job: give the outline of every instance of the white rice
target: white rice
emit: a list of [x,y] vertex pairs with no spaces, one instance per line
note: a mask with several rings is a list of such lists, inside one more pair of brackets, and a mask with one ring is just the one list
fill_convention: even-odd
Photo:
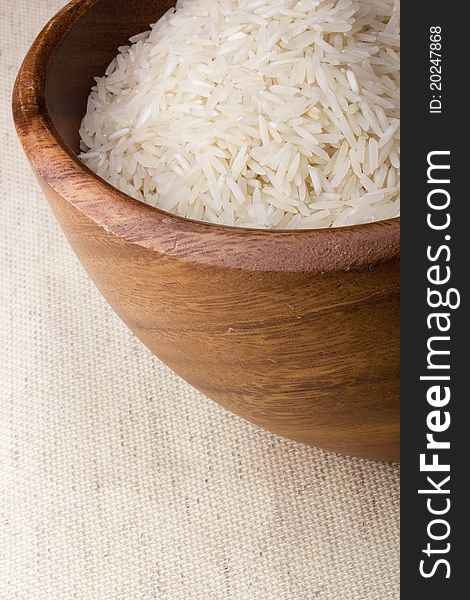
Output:
[[234,226],[264,228],[307,228],[336,227],[391,218],[399,215],[399,90],[399,0],[181,0],[145,33],[134,36],[111,63],[104,77],[96,78],[80,130],[83,162],[94,172],[130,196],[180,216]]

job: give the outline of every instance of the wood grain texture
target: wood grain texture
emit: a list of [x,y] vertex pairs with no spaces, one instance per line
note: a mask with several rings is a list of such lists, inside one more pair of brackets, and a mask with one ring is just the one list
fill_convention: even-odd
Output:
[[399,455],[399,219],[333,230],[283,231],[244,230],[194,222],[162,212],[133,200],[90,173],[77,159],[78,127],[94,75],[102,73],[121,44],[156,20],[171,5],[171,1],[105,0],[74,0],[49,23],[32,46],[19,73],[14,92],[13,108],[17,131],[42,188],[72,246],[99,289],[127,325],[164,362],[202,392],[233,411],[275,433],[321,447],[378,460],[397,460]]

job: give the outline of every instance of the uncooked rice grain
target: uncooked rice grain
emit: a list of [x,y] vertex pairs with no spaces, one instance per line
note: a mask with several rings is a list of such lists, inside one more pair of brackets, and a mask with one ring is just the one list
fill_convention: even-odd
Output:
[[180,216],[227,225],[257,228],[312,228],[337,227],[392,218],[399,215],[400,94],[399,71],[399,0],[181,0],[147,31],[133,37],[110,64],[104,77],[96,77],[80,130],[82,159],[93,172],[130,196]]

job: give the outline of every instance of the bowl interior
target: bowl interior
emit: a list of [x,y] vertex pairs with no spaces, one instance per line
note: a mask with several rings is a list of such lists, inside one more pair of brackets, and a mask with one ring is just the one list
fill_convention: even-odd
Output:
[[127,44],[130,37],[148,29],[149,24],[155,22],[170,8],[175,4],[174,0],[90,0],[82,3],[79,8],[80,13],[56,47],[52,55],[47,70],[45,91],[46,103],[49,115],[59,135],[75,154],[79,152],[79,127],[86,110],[87,101],[95,76],[102,75],[117,52],[118,47]]
[[175,4],[173,0],[73,0],[49,22],[28,52],[17,78],[13,94],[13,113],[17,132],[27,155],[41,182],[99,227],[131,244],[138,244],[151,251],[183,260],[217,266],[257,271],[322,273],[330,271],[370,268],[384,261],[397,261],[399,256],[399,218],[338,228],[286,230],[245,229],[195,221],[167,213],[132,199],[92,173],[76,156],[79,151],[79,127],[86,110],[87,100],[95,77],[103,74],[120,46],[127,44],[130,37],[145,30]]

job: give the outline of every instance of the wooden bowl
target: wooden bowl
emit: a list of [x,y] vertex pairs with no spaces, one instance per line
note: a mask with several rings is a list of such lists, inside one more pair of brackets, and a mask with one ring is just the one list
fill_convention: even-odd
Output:
[[399,453],[399,219],[337,229],[285,231],[246,230],[200,223],[171,215],[133,200],[97,177],[78,160],[79,128],[94,75],[102,74],[121,44],[156,20],[174,3],[169,0],[75,0],[58,13],[36,39],[20,70],[14,91],[13,109],[18,135],[47,198],[71,245],[99,289],[129,328],[162,360],[196,388],[234,412],[277,434],[332,450],[379,460],[397,460]]

